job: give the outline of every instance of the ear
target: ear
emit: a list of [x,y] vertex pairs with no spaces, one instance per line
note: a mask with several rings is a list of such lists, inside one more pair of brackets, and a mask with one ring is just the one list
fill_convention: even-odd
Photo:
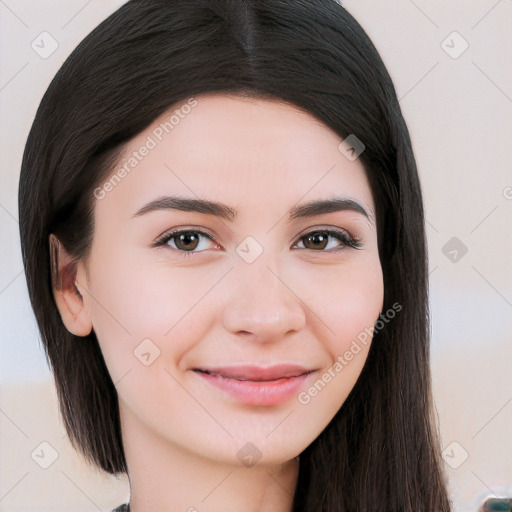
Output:
[[84,283],[86,282],[85,270],[82,262],[77,262],[66,250],[60,241],[54,234],[50,234],[49,240],[53,294],[63,322],[67,330],[74,335],[83,337],[89,335],[92,330],[92,320],[90,314],[81,294],[78,289],[77,282]]

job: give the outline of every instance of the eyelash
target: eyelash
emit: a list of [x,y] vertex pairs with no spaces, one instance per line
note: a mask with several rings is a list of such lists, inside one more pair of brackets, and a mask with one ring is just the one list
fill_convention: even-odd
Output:
[[[300,241],[312,235],[320,233],[337,238],[342,244],[342,246],[334,249],[320,250],[308,249],[315,252],[334,252],[346,248],[360,249],[362,245],[361,240],[348,234],[348,233],[342,230],[331,228],[313,230],[301,236],[297,241]],[[217,243],[215,239],[210,235],[198,229],[178,229],[165,233],[156,240],[153,245],[156,247],[165,246],[172,238],[185,233],[192,233],[201,235],[207,238],[213,242]],[[186,251],[170,247],[172,250],[180,252],[189,257],[193,254],[202,252],[204,251]],[[309,250],[306,248],[302,248],[299,250]]]

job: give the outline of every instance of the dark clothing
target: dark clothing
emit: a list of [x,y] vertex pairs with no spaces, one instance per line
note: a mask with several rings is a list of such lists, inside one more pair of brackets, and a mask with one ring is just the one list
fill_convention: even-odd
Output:
[[113,512],[130,512],[130,509],[129,504],[123,504],[114,510]]

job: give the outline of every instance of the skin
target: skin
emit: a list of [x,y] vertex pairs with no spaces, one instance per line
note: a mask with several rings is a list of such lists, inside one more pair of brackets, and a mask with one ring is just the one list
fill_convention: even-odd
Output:
[[[58,306],[67,329],[82,337],[94,329],[118,393],[123,436],[131,486],[131,507],[134,512],[165,510],[275,512],[290,510],[299,466],[298,456],[319,435],[340,408],[360,375],[370,344],[365,345],[306,406],[298,401],[298,392],[282,403],[266,406],[245,404],[206,382],[193,368],[245,364],[295,363],[312,370],[298,391],[305,392],[348,350],[358,334],[375,324],[383,303],[383,278],[378,252],[373,198],[361,160],[350,161],[339,151],[340,137],[312,116],[284,102],[219,95],[197,97],[198,103],[128,175],[101,199],[95,199],[95,229],[90,255],[78,263],[74,289],[54,290]],[[220,201],[239,211],[235,220],[224,220],[209,214],[166,209],[133,216],[146,204],[166,194]],[[351,210],[326,213],[309,218],[289,220],[287,211],[294,206],[335,195],[351,199],[363,206],[370,218]],[[153,242],[172,228],[198,229],[214,236],[215,242],[201,235],[192,255],[179,250],[176,239],[156,248]],[[362,240],[357,250],[330,236],[328,246],[306,244],[304,236],[322,229],[339,228]],[[118,168],[138,149],[169,114],[165,114],[125,146]],[[250,264],[235,251],[248,235],[254,238],[264,251]],[[133,353],[145,338],[160,350],[159,356],[147,367]],[[257,464],[247,468],[236,453],[249,442],[262,454]],[[69,262],[69,257],[60,246],[59,267]]]

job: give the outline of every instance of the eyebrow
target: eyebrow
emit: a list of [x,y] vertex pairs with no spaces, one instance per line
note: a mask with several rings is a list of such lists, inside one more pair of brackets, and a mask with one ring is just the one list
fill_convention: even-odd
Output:
[[[164,196],[150,202],[138,210],[132,217],[137,217],[151,212],[163,210],[177,210],[189,212],[194,212],[212,215],[232,222],[238,214],[237,210],[229,206],[222,203],[203,199],[198,199],[175,196]],[[333,197],[328,199],[314,200],[304,204],[292,207],[288,212],[290,220],[306,218],[339,211],[352,211],[360,214],[373,223],[374,219],[372,214],[367,212],[362,205],[352,199],[340,197]]]

